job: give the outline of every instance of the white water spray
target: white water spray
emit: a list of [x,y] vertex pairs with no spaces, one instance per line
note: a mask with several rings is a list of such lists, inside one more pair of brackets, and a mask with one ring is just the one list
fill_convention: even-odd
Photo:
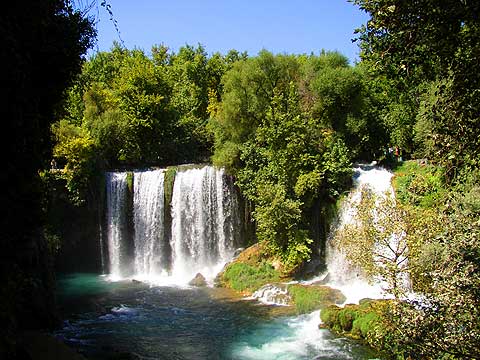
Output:
[[251,298],[255,299],[264,304],[269,305],[286,306],[290,305],[291,301],[291,297],[288,293],[288,284],[266,284],[252,294]]
[[134,172],[134,188],[133,211],[134,220],[135,274],[142,277],[160,275],[168,266],[168,262],[166,245],[164,239],[164,170],[152,170],[154,171]]
[[[342,250],[336,248],[329,242],[327,249],[328,286],[340,289],[347,298],[346,303],[356,303],[363,298],[381,298],[388,297],[384,290],[383,284],[379,282],[373,284],[369,284],[360,271],[354,265],[350,264]],[[354,188],[343,203],[341,208],[337,226],[334,230],[332,236],[345,226],[356,222],[356,211],[355,207],[360,203],[363,189],[367,188],[374,193],[378,199],[384,199],[387,194],[394,194],[391,182],[393,174],[389,171],[382,168],[370,165],[360,165],[354,168]]]
[[212,279],[220,271],[224,264],[232,258],[235,250],[235,240],[236,213],[232,199],[235,195],[225,180],[223,169],[218,170],[212,167],[204,167],[199,169],[190,169],[185,171],[177,172],[173,190],[171,209],[172,219],[172,235],[171,239],[172,257],[172,276],[187,281],[193,277],[198,272],[202,273],[207,279]]
[[114,277],[119,277],[123,276],[121,258],[122,260],[122,239],[125,231],[126,215],[127,175],[126,173],[114,172],[109,172],[106,174],[107,182],[106,196],[107,204],[107,236],[110,274]]

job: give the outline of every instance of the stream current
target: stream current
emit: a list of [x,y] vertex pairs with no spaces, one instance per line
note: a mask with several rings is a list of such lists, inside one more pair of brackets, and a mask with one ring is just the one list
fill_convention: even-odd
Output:
[[[232,181],[221,169],[206,166],[199,168],[180,167],[176,172],[169,212],[172,221],[167,222],[164,197],[165,169],[133,172],[133,196],[127,196],[129,189],[127,172],[108,173],[106,178],[107,206],[106,216],[107,226],[106,243],[99,242],[105,256],[102,262],[108,275],[86,274],[81,273],[65,275],[59,279],[58,296],[65,324],[55,335],[90,359],[365,359],[372,359],[376,357],[370,350],[356,342],[339,337],[324,329],[319,329],[320,320],[319,311],[295,317],[286,306],[266,305],[254,299],[241,298],[225,289],[209,287],[198,288],[185,285],[199,272],[204,275],[208,284],[212,284],[216,273],[233,257],[236,248],[242,245],[239,230],[241,226],[238,201]],[[327,257],[329,285],[341,289],[349,304],[365,297],[382,297],[381,285],[370,286],[346,263],[342,254],[331,248]],[[355,220],[351,210],[363,186],[368,186],[376,193],[381,194],[391,189],[389,172],[374,166],[359,166],[354,169],[354,188],[341,211],[339,225]]]
[[263,305],[255,301],[232,297],[225,289],[184,287],[153,286],[129,280],[110,282],[106,277],[92,274],[70,274],[59,279],[59,300],[65,321],[63,328],[54,334],[90,359],[285,359],[371,359],[376,357],[369,350],[355,342],[334,336],[327,330],[319,329],[319,312],[298,316],[273,314],[271,306]]

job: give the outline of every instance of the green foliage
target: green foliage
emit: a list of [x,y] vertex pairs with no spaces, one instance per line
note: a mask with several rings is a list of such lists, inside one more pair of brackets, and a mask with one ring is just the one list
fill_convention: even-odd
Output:
[[[434,159],[444,167],[449,178],[456,177],[461,169],[471,170],[479,167],[479,150],[480,146],[478,129],[480,116],[480,106],[477,100],[472,101],[470,93],[463,95],[458,94],[456,79],[452,77],[432,82],[423,95],[418,112],[415,130],[416,135],[415,139],[418,145],[417,155]],[[480,78],[475,90],[466,88],[461,90],[480,94]]]
[[163,165],[203,160],[210,151],[212,143],[211,134],[207,126],[208,118],[209,94],[216,94],[214,98],[218,101],[222,91],[221,78],[235,57],[234,52],[224,57],[216,53],[209,59],[203,47],[184,46],[176,53],[170,52],[165,46],[153,47],[151,58],[139,49],[127,50],[116,44],[111,51],[97,53],[84,65],[82,74],[66,94],[64,119],[75,125],[87,129],[95,143],[99,159],[108,167],[114,167],[120,165]]
[[178,170],[178,167],[168,167],[165,172],[164,177],[164,200],[165,198],[164,206],[166,209],[170,209],[170,205],[172,200],[173,191],[175,176]]
[[444,166],[448,177],[453,180],[459,170],[478,166],[479,115],[480,111],[478,96],[480,89],[480,77],[477,69],[480,58],[480,28],[478,18],[480,4],[476,1],[445,1],[423,0],[408,4],[399,0],[376,1],[368,0],[353,0],[372,17],[365,26],[358,30],[362,51],[362,61],[374,73],[387,79],[390,97],[400,99],[391,102],[393,107],[388,117],[401,125],[395,127],[395,134],[412,138],[414,127],[416,132],[415,138],[418,153],[430,157]]
[[246,263],[238,262],[229,264],[222,275],[222,282],[226,285],[234,290],[252,292],[258,289],[265,284],[279,281],[280,275],[269,263],[265,262],[260,263],[255,266]]
[[395,175],[393,182],[396,193],[396,198],[403,203],[418,206],[427,209],[432,207],[439,206],[444,202],[446,193],[445,184],[444,173],[441,168],[431,165],[423,164],[413,161],[402,162],[402,165],[395,169]]
[[341,303],[345,301],[344,295],[338,290],[324,286],[304,285],[295,284],[293,285],[289,285],[287,289],[290,296],[292,296],[292,300],[295,306],[296,312],[299,314],[308,313],[318,309],[322,309],[331,304],[336,303]]
[[391,194],[377,195],[369,188],[362,188],[360,202],[352,206],[356,221],[345,225],[336,230],[332,240],[336,247],[342,251],[351,264],[357,265],[372,282],[380,280],[388,284],[387,290],[397,298],[403,295],[406,290],[403,279],[409,272],[409,249],[406,235],[407,229],[405,210],[397,204]]
[[54,125],[52,128],[56,141],[53,151],[53,156],[57,159],[59,164],[64,164],[64,166],[60,171],[61,177],[66,180],[66,185],[73,203],[80,204],[84,202],[89,189],[90,182],[95,171],[95,164],[96,158],[94,141],[86,130],[69,123],[65,119]]

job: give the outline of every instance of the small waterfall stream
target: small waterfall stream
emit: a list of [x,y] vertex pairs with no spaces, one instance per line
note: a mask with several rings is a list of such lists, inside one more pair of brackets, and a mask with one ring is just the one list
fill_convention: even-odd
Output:
[[106,174],[106,180],[107,184],[106,189],[107,213],[106,216],[107,222],[108,253],[110,274],[115,277],[121,277],[124,273],[122,268],[123,248],[123,244],[122,240],[126,231],[126,215],[127,181],[127,174],[118,172],[110,172]]
[[353,175],[354,188],[343,202],[339,214],[337,223],[330,235],[330,239],[327,244],[327,269],[328,273],[327,278],[323,280],[330,286],[341,290],[347,298],[346,303],[356,303],[363,298],[382,298],[386,296],[383,285],[379,282],[369,283],[358,268],[350,263],[343,252],[332,244],[331,239],[335,236],[337,231],[341,230],[346,225],[355,223],[357,220],[357,215],[355,207],[361,201],[362,191],[366,188],[370,190],[378,199],[382,199],[388,194],[394,194],[391,182],[393,175],[390,171],[373,165],[357,165],[354,169],[354,177]]

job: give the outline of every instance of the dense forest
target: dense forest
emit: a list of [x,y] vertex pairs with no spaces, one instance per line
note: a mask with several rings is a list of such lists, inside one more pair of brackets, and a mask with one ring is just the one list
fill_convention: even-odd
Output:
[[[72,206],[81,208],[96,200],[105,170],[210,162],[232,174],[250,210],[256,227],[251,243],[259,242],[266,255],[280,260],[283,274],[292,274],[317,253],[318,237],[311,224],[315,213],[325,220],[340,197],[350,188],[353,162],[375,160],[396,170],[397,206],[383,205],[390,219],[400,219],[406,236],[408,267],[379,268],[368,254],[381,235],[359,228],[344,236],[357,237],[361,230],[365,240],[351,246],[351,260],[360,264],[368,274],[384,276],[393,282],[391,293],[400,299],[403,291],[395,281],[399,271],[408,272],[415,291],[423,294],[423,301],[394,300],[382,313],[381,330],[367,334],[366,342],[394,358],[478,358],[480,345],[480,222],[480,135],[480,4],[476,1],[420,2],[354,0],[355,4],[370,15],[370,20],[355,33],[361,49],[361,62],[352,65],[341,53],[325,51],[308,54],[273,54],[265,49],[256,55],[233,51],[209,54],[202,45],[181,47],[176,53],[164,45],[155,45],[150,51],[127,49],[116,42],[108,52],[98,52],[86,61],[82,57],[95,35],[90,22],[61,0],[51,6],[31,4],[43,16],[29,16],[13,6],[8,16],[9,59],[12,70],[5,81],[13,89],[4,101],[8,119],[6,133],[13,145],[4,151],[9,161],[1,179],[9,209],[2,214],[2,321],[5,326],[5,352],[14,352],[14,335],[19,329],[54,326],[53,281],[49,259],[61,246],[62,240],[49,217],[47,194],[61,183]],[[30,288],[38,289],[38,302],[25,303]],[[31,262],[25,263],[25,253],[34,248]],[[32,325],[32,312],[45,316]],[[30,39],[26,34],[39,34],[40,41]],[[423,159],[402,165],[398,160]],[[372,221],[365,210],[365,227]],[[391,222],[385,228],[400,226]]]

